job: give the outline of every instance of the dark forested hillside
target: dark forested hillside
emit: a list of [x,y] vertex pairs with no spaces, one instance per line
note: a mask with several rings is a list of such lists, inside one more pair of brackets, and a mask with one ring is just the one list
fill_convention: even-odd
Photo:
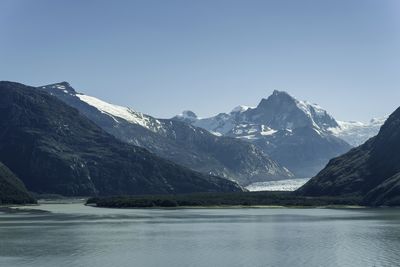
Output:
[[400,107],[390,116],[380,130],[379,134],[369,140],[364,144],[339,157],[332,159],[326,167],[320,173],[301,188],[299,189],[299,193],[306,195],[318,196],[323,195],[337,196],[338,195],[358,195],[364,197],[364,203],[370,205],[400,205]]
[[101,195],[169,193],[239,191],[243,190],[238,185],[225,179],[192,171],[186,168],[160,158],[141,148],[121,142],[100,128],[73,108],[47,93],[32,87],[10,82],[0,82],[0,158],[25,184],[29,190],[39,193],[54,193],[71,196],[78,195]]
[[122,141],[145,148],[157,155],[194,170],[234,180],[244,186],[256,182],[285,179],[293,177],[292,173],[269,157],[254,145],[239,139],[230,137],[218,136],[198,127],[177,120],[157,119],[129,108],[110,104],[94,97],[79,93],[66,82],[37,87],[40,89],[50,93],[72,107],[77,109],[84,115],[104,130]]
[[31,195],[28,192],[22,181],[17,178],[4,164],[0,162],[0,204],[14,204],[33,203],[35,202]]

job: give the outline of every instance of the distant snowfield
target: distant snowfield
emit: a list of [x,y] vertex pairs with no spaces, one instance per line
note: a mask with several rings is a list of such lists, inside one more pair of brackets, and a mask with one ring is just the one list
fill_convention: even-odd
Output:
[[261,182],[253,183],[246,187],[249,191],[294,191],[306,183],[311,178],[301,178],[297,179],[290,179],[277,181]]

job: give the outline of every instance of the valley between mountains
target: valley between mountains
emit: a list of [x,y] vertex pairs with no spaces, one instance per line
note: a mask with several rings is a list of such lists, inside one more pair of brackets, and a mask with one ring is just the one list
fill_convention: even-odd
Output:
[[[228,113],[222,113],[209,118],[199,118],[193,111],[186,111],[170,119],[159,119],[127,107],[119,106],[86,94],[74,88],[66,82],[34,87],[12,82],[0,82],[0,126],[0,160],[3,164],[0,179],[2,202],[29,202],[33,199],[28,191],[38,194],[57,194],[65,196],[104,196],[127,195],[236,192],[245,191],[244,187],[255,183],[313,177],[308,183],[298,190],[297,194],[315,196],[351,196],[361,197],[365,203],[392,205],[397,201],[397,170],[399,163],[395,157],[387,164],[379,163],[385,153],[379,151],[379,147],[393,145],[385,143],[389,138],[379,136],[390,136],[386,128],[395,129],[397,112],[388,118],[374,119],[369,123],[338,121],[319,105],[299,100],[284,91],[275,91],[255,107],[238,106]],[[370,162],[374,162],[377,167],[370,170]],[[386,123],[377,137],[380,127]]]

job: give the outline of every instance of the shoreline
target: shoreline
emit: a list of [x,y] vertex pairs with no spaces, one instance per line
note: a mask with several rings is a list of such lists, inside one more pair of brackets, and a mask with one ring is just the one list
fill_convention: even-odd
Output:
[[351,208],[363,206],[359,197],[310,197],[300,196],[293,192],[279,191],[265,191],[261,192],[220,193],[203,193],[187,194],[165,195],[118,196],[110,197],[97,197],[88,199],[86,205],[109,208],[313,208],[338,207],[342,208],[347,207]]
[[19,213],[48,213],[48,211],[40,209],[41,204],[66,204],[64,205],[73,204],[82,204],[82,205],[94,208],[113,209],[136,209],[159,210],[200,209],[213,209],[217,210],[222,209],[292,209],[369,209],[392,208],[397,208],[395,207],[372,207],[360,205],[345,205],[347,204],[339,205],[272,205],[274,204],[268,205],[206,205],[198,206],[192,205],[168,207],[161,206],[141,207],[135,207],[133,206],[129,207],[103,206],[99,206],[94,203],[86,203],[81,199],[77,199],[68,201],[56,200],[49,200],[41,202],[41,200],[38,204],[16,205],[0,205],[0,213],[12,214]]
[[249,206],[241,205],[224,205],[202,206],[187,206],[165,207],[160,206],[146,207],[116,207],[98,206],[95,204],[84,204],[87,206],[95,208],[112,209],[150,209],[148,210],[157,209],[169,210],[184,209],[358,209],[381,208],[386,208],[384,207],[371,207],[359,205],[335,205],[313,206],[294,206],[272,205],[253,205]]

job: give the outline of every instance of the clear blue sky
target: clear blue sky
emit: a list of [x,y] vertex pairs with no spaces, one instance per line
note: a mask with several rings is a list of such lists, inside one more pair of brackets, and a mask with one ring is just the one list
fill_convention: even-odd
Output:
[[66,80],[77,89],[91,95],[159,117],[170,117],[188,108],[203,116],[229,110],[239,104],[256,105],[262,97],[267,97],[274,89],[285,90],[299,98],[318,103],[339,119],[364,121],[390,113],[400,105],[400,0],[394,0],[203,0],[158,0],[125,1],[55,0],[0,0],[0,79],[17,81],[31,85],[41,85]]

